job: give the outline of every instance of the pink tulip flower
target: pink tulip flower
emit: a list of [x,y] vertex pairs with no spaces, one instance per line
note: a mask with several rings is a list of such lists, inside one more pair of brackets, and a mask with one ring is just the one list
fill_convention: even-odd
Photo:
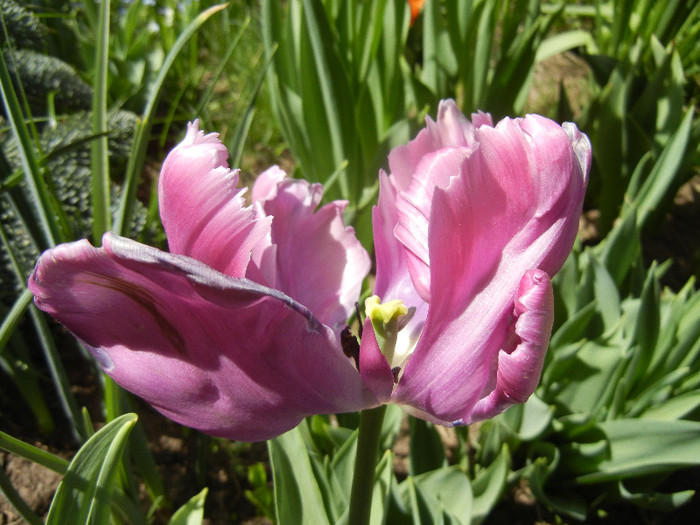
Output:
[[553,300],[550,279],[560,268],[571,250],[576,235],[591,159],[591,144],[571,122],[562,126],[537,115],[504,120],[494,126],[489,114],[477,113],[468,121],[451,100],[441,102],[436,123],[428,117],[426,126],[410,144],[393,149],[389,157],[390,174],[381,173],[379,201],[373,217],[377,269],[375,293],[385,301],[400,300],[406,315],[396,314],[397,323],[390,348],[382,347],[369,319],[365,322],[359,361],[361,374],[378,401],[402,403],[413,415],[444,425],[466,424],[495,416],[511,405],[527,401],[539,380],[553,322]]
[[108,375],[122,386],[140,396],[169,418],[213,435],[251,441],[267,439],[288,431],[310,414],[356,411],[378,403],[364,384],[353,362],[344,354],[339,338],[371,266],[369,257],[341,216],[346,203],[336,201],[318,208],[322,195],[321,185],[285,178],[285,173],[275,166],[261,174],[254,185],[250,206],[245,203],[237,171],[228,169],[226,149],[215,134],[202,134],[196,122],[190,125],[185,139],[166,157],[159,181],[160,212],[169,243],[170,254],[112,234],[105,234],[102,248],[95,248],[85,240],[57,246],[42,255],[29,282],[37,306],[57,319],[90,349]]
[[294,427],[303,417],[314,414],[356,411],[395,401],[419,417],[450,426],[492,417],[514,403],[525,402],[537,385],[552,326],[552,292],[549,278],[561,267],[574,242],[591,158],[590,142],[572,123],[561,126],[539,116],[503,121],[494,127],[489,115],[478,113],[471,124],[450,100],[440,104],[438,117],[409,144],[395,149],[389,156],[390,175],[381,173],[379,202],[373,217],[377,266],[376,292],[385,302],[369,299],[359,355],[343,330],[371,262],[341,215],[345,202],[334,202],[318,208],[323,193],[320,185],[288,179],[279,168],[270,168],[256,180],[248,207],[238,186],[238,172],[227,169],[226,151],[215,134],[203,135],[194,124],[163,164],[159,189],[161,215],[169,242],[170,254],[109,233],[99,249],[84,241],[59,246],[43,254],[29,283],[37,305],[60,321],[85,344],[112,378],[176,421],[214,435],[243,440],[265,440]]

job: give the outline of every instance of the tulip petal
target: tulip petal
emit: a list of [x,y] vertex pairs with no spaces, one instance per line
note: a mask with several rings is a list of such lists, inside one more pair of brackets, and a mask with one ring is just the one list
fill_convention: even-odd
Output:
[[367,318],[364,324],[359,357],[359,371],[365,383],[376,399],[381,403],[388,402],[390,398],[394,385],[394,376],[388,362],[379,347],[371,320]]
[[29,283],[38,306],[55,317],[88,346],[109,375],[127,389],[142,397],[171,419],[214,435],[243,440],[265,440],[294,427],[303,417],[313,414],[359,410],[376,404],[350,360],[343,354],[337,335],[314,317],[309,310],[285,295],[245,279],[228,277],[189,257],[166,253],[108,233],[103,239],[103,248],[93,248],[86,240],[59,246],[43,254]]
[[576,234],[587,174],[581,169],[590,153],[590,145],[579,145],[580,152],[573,152],[571,136],[556,124],[541,117],[529,116],[525,119],[501,121],[494,129],[484,125],[475,131],[479,149],[464,160],[460,175],[453,178],[445,189],[436,188],[431,209],[429,237],[431,292],[430,309],[421,338],[392,397],[441,423],[469,422],[474,405],[495,382],[499,351],[506,345],[508,323],[521,278],[528,270],[539,269],[552,274],[558,271],[569,252]]
[[283,172],[277,168],[272,168],[260,176],[260,183],[256,182],[253,193],[257,205],[261,206],[266,215],[272,216],[271,240],[276,256],[276,265],[263,265],[262,270],[268,284],[308,307],[323,323],[333,327],[338,327],[345,323],[352,313],[363,282],[371,267],[370,258],[356,237],[353,228],[344,225],[342,215],[347,202],[335,201],[318,208],[323,192],[320,184],[311,184],[303,180],[282,178]]
[[239,181],[238,170],[228,170],[226,147],[219,141],[217,133],[205,134],[198,130],[198,122],[189,124],[186,137],[167,157],[163,165],[159,182],[159,201],[161,218],[167,235],[170,252],[190,256],[225,274],[237,277],[245,276],[252,250],[269,233],[270,217],[256,217],[255,209],[246,206],[243,197],[245,190],[237,187]]
[[396,192],[387,175],[382,171],[380,178],[379,202],[373,210],[373,228],[375,251],[377,265],[374,291],[380,298],[390,300],[399,299],[414,313],[400,332],[395,354],[396,362],[391,366],[403,366],[405,360],[413,349],[423,328],[428,310],[428,304],[417,292],[413,285],[408,263],[406,250],[394,234],[394,226],[398,220],[396,208]]
[[495,387],[488,395],[477,402],[471,415],[471,422],[490,418],[500,413],[513,404],[525,402],[534,392],[540,379],[553,322],[553,293],[549,277],[544,271],[534,270],[526,273],[521,281],[514,310],[515,321],[513,327],[512,340],[508,341],[508,346],[499,351]]
[[428,244],[429,218],[435,187],[446,187],[451,177],[459,174],[463,159],[472,152],[465,148],[446,148],[426,155],[416,166],[414,175],[408,188],[399,194],[396,203],[398,222],[395,229],[395,237],[407,248],[408,266],[416,290],[424,300],[430,301],[430,264]]
[[[439,104],[437,122],[426,116],[426,128],[420,131],[416,138],[405,145],[395,147],[390,153],[388,159],[392,180],[397,190],[404,191],[408,188],[416,171],[417,167],[424,157],[438,150],[448,148],[465,148],[470,151],[475,145],[474,136],[475,126],[459,111],[454,100],[443,100]],[[491,124],[491,118],[489,114],[478,112],[478,125]]]

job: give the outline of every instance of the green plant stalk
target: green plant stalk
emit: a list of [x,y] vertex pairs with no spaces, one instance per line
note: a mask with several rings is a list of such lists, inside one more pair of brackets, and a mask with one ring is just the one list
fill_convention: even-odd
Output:
[[361,411],[360,418],[358,441],[350,500],[348,525],[365,525],[369,524],[376,466],[377,466],[378,451],[383,419],[386,411],[386,404],[375,408]]
[[107,117],[107,86],[110,10],[110,0],[103,0],[100,4],[95,62],[96,71],[93,88],[92,121],[92,130],[94,134],[99,135],[91,144],[91,152],[93,227],[93,240],[96,244],[100,244],[103,233],[110,229],[111,225],[109,177],[108,140],[106,135]]

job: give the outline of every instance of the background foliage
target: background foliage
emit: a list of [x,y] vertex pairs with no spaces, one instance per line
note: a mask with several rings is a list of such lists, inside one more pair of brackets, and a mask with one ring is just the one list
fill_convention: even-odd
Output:
[[[327,199],[349,199],[346,218],[371,250],[369,212],[377,194],[376,175],[391,147],[412,137],[442,98],[455,97],[465,114],[482,108],[499,118],[535,110],[559,121],[574,120],[593,141],[594,162],[579,243],[555,281],[556,324],[541,385],[531,400],[484,424],[445,432],[389,406],[381,435],[385,452],[376,470],[372,523],[512,523],[514,517],[552,522],[651,520],[697,511],[700,447],[700,239],[698,232],[700,128],[696,108],[700,85],[700,5],[694,1],[615,0],[557,4],[531,0],[428,0],[414,22],[404,1],[305,0],[238,2],[217,6],[210,0],[117,1],[0,0],[2,19],[0,69],[3,109],[0,125],[0,360],[2,392],[0,402],[0,492],[27,523],[202,523],[204,516],[223,522],[254,518],[287,523],[341,523],[346,515],[358,424],[356,415],[316,416],[264,447],[224,442],[166,422],[104,378],[85,351],[32,306],[25,282],[39,253],[57,243],[84,237],[98,239],[107,228],[163,248],[154,183],[161,159],[181,136],[185,121],[200,117],[203,129],[220,131],[234,166],[242,166],[249,179],[274,162],[298,176],[325,183]],[[8,465],[17,459],[64,476],[48,509],[29,503]]]

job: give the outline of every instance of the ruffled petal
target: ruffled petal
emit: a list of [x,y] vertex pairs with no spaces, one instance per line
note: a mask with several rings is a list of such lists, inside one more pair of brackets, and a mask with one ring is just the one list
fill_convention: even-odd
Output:
[[513,304],[522,276],[530,270],[540,269],[554,275],[571,249],[577,229],[587,175],[581,168],[591,149],[581,148],[583,155],[574,152],[570,135],[552,122],[540,117],[529,116],[525,119],[501,121],[494,129],[484,125],[474,132],[480,147],[464,161],[460,175],[453,178],[445,189],[436,188],[431,211],[429,238],[431,278],[431,302],[427,320],[419,342],[394,393],[394,398],[447,423],[470,420],[473,407],[494,382],[498,353],[505,343]]
[[198,121],[189,124],[186,137],[167,157],[163,165],[159,181],[159,198],[160,212],[171,252],[192,257],[225,274],[238,277],[245,276],[252,250],[264,239],[270,228],[270,218],[257,216],[253,208],[245,205],[243,197],[244,189],[237,188],[239,180],[238,171],[228,169],[226,147],[219,141],[217,133],[205,134],[198,129]]
[[309,311],[288,296],[245,279],[230,278],[189,257],[169,254],[107,233],[99,250],[85,241],[61,245],[43,254],[29,284],[39,307],[56,318],[86,344],[114,381],[143,398],[171,419],[213,435],[251,441],[268,439],[294,427],[302,418],[312,414],[355,411],[377,404],[348,358],[343,354],[337,335]]
[[[398,191],[405,191],[409,187],[419,165],[424,157],[441,149],[450,148],[465,148],[470,151],[475,145],[475,139],[474,135],[475,127],[459,110],[454,100],[444,100],[439,103],[437,122],[426,116],[426,128],[420,131],[416,138],[405,145],[396,147],[390,152],[388,159],[392,182]],[[480,112],[476,114],[478,121],[478,126],[492,124],[490,114]]]
[[544,271],[534,270],[526,273],[521,281],[514,309],[513,337],[507,340],[507,344],[498,354],[496,381],[493,389],[475,405],[470,422],[491,418],[500,413],[513,404],[525,402],[534,393],[540,378],[553,323],[553,294],[549,277]]
[[371,268],[370,258],[356,237],[353,228],[343,225],[342,213],[347,203],[340,201],[334,201],[317,209],[322,197],[321,185],[295,179],[281,179],[278,169],[263,177],[260,188],[257,183],[253,192],[257,205],[262,207],[266,215],[272,216],[271,242],[275,250],[276,265],[264,264],[266,257],[259,257],[268,283],[308,307],[325,324],[335,327],[342,325],[350,316],[361,290],[362,283]]

